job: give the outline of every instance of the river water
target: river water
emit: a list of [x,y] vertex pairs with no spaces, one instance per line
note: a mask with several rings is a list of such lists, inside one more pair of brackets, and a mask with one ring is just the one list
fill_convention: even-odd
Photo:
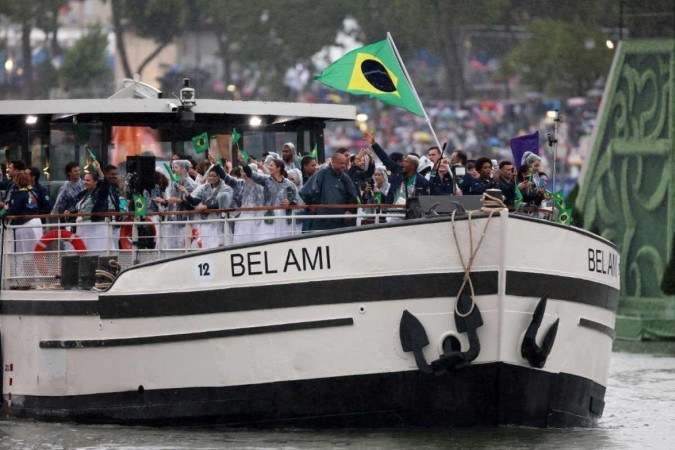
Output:
[[256,431],[219,428],[155,428],[42,423],[14,420],[0,422],[0,447],[12,449],[202,449],[236,448],[243,449],[310,449],[319,448],[364,449],[455,448],[528,448],[547,449],[570,448],[658,448],[675,449],[675,359],[672,346],[666,346],[666,356],[624,353],[613,353],[604,416],[595,428],[566,430],[505,427],[494,429],[453,429],[356,431],[352,430],[319,432],[300,430]]

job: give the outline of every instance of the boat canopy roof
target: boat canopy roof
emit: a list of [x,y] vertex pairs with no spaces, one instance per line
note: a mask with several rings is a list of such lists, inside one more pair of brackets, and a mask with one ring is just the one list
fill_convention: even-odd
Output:
[[[68,116],[78,114],[159,114],[176,115],[175,108],[181,103],[176,99],[149,99],[129,98],[113,99],[74,99],[52,100],[22,100],[0,101],[0,117],[24,115],[54,115],[53,120],[58,120],[60,115]],[[275,116],[274,123],[296,120],[300,118],[315,118],[325,120],[355,120],[357,107],[350,105],[316,104],[306,103],[245,101],[205,99],[199,99],[191,109],[196,115],[236,115]]]

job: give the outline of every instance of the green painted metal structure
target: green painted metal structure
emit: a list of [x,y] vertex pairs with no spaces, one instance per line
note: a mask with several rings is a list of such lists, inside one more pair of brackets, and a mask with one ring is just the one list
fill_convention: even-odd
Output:
[[621,254],[621,298],[617,328],[617,337],[637,339],[675,339],[675,198],[675,40],[623,41],[617,50],[603,98],[590,159],[587,163],[576,207],[582,212],[584,227],[598,233],[617,244]]

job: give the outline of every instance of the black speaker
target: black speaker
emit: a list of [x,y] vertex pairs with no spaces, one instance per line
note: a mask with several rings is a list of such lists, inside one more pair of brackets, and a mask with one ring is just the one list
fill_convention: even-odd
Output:
[[79,272],[78,289],[87,290],[93,288],[95,284],[95,272],[98,267],[98,256],[81,256],[79,264]]
[[71,289],[77,287],[78,283],[79,273],[79,260],[80,256],[76,255],[74,256],[62,256],[61,261],[61,271],[60,284],[62,288],[67,289]]
[[126,163],[127,174],[135,174],[141,189],[151,190],[155,185],[155,166],[156,160],[155,156],[128,156]]

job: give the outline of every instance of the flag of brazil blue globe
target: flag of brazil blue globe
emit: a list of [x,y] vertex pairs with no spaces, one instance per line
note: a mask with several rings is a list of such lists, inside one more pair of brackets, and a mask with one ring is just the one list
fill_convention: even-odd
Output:
[[385,39],[381,41],[356,49],[348,53],[330,65],[320,74],[314,77],[317,81],[341,91],[359,95],[365,95],[393,106],[399,107],[419,116],[424,116],[424,111],[404,73],[389,41]]

